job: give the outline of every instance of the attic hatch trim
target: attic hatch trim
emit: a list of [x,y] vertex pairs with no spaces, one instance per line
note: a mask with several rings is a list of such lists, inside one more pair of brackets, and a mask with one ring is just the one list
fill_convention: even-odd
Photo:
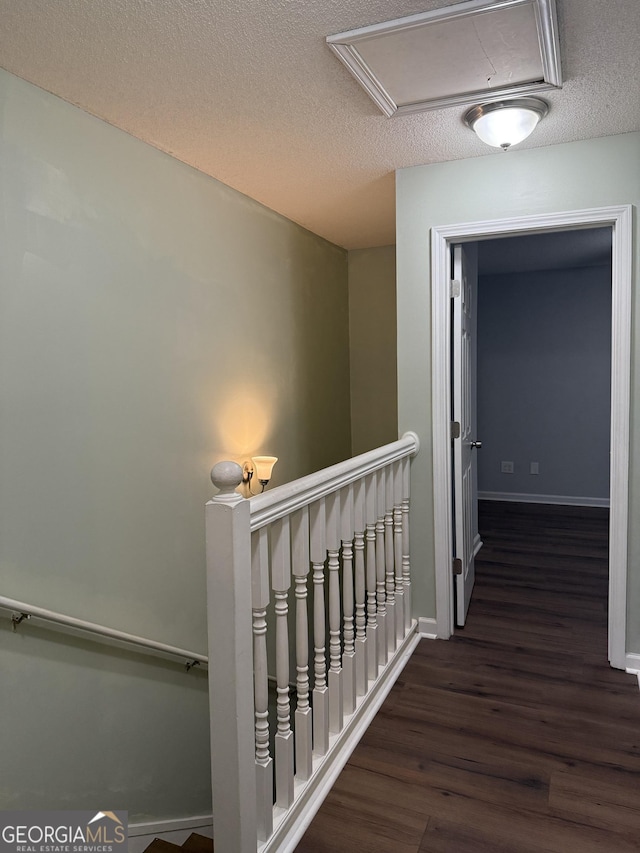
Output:
[[[451,6],[327,36],[326,43],[357,80],[384,114],[391,117],[450,107],[504,99],[509,97],[530,95],[562,87],[562,79],[557,16],[555,0],[501,0],[495,3],[484,0],[468,0]],[[464,91],[443,97],[431,98],[404,104],[396,103],[385,87],[384,83],[369,66],[358,49],[358,42],[377,40],[383,40],[385,36],[412,29],[424,29],[431,25],[532,4],[534,10],[542,70],[542,79],[515,85]]]

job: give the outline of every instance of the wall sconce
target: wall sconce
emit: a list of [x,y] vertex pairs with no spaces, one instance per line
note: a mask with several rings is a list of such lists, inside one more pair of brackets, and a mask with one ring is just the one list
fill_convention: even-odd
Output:
[[255,474],[262,488],[262,493],[271,478],[273,468],[279,457],[269,456],[258,456],[244,462],[243,468],[243,475],[242,479],[248,497],[254,494],[251,489],[251,482]]
[[501,148],[505,151],[512,146],[521,142],[531,134],[539,122],[549,111],[549,105],[541,99],[530,97],[477,105],[468,110],[464,116],[464,123],[473,130],[483,142],[491,146]]

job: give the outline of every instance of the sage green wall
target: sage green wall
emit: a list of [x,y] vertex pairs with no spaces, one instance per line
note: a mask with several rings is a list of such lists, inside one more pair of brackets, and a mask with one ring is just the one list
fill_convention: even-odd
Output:
[[[501,152],[474,159],[405,169],[397,173],[398,332],[399,430],[414,429],[420,436],[421,450],[412,467],[412,554],[414,601],[418,614],[435,617],[432,485],[430,303],[430,229],[435,226],[622,204],[637,204],[640,200],[640,132],[528,150]],[[635,390],[638,378],[635,361],[639,350],[633,339],[630,503],[628,651],[640,651],[640,528],[632,522],[640,511],[640,394]],[[634,219],[635,272],[638,267],[638,219]],[[638,300],[634,300],[634,329],[638,328]]]
[[[206,650],[204,504],[213,492],[208,470],[219,459],[270,453],[280,457],[272,483],[279,484],[350,456],[347,253],[238,193],[18,78],[0,71],[0,502],[0,586],[4,595],[197,651]],[[15,635],[1,623],[0,766],[11,769],[0,783],[0,808],[128,808],[131,819],[210,811],[206,678],[195,673],[25,626]]]
[[349,317],[351,356],[351,409],[352,447],[354,455],[370,450],[397,439],[397,395],[395,245],[377,248],[350,251],[348,257],[349,283]]

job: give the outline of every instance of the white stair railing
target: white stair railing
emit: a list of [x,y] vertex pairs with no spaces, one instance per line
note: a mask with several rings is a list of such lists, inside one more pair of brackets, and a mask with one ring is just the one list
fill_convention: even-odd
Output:
[[[398,441],[245,501],[235,490],[242,478],[241,467],[229,461],[215,465],[211,478],[220,491],[206,506],[207,562],[214,839],[216,853],[248,853],[292,850],[404,665],[418,638],[412,615],[408,525],[410,457],[418,451],[418,437],[409,432]],[[269,677],[276,685],[276,700],[269,709]]]

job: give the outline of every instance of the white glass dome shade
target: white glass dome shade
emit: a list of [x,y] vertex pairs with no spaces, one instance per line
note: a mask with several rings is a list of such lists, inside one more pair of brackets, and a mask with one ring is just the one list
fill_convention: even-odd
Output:
[[545,101],[535,98],[523,98],[509,101],[502,101],[475,106],[465,114],[464,121],[470,128],[474,130],[480,139],[487,144],[494,147],[499,147],[505,150],[521,142],[531,134],[540,120],[548,113],[549,107]]

